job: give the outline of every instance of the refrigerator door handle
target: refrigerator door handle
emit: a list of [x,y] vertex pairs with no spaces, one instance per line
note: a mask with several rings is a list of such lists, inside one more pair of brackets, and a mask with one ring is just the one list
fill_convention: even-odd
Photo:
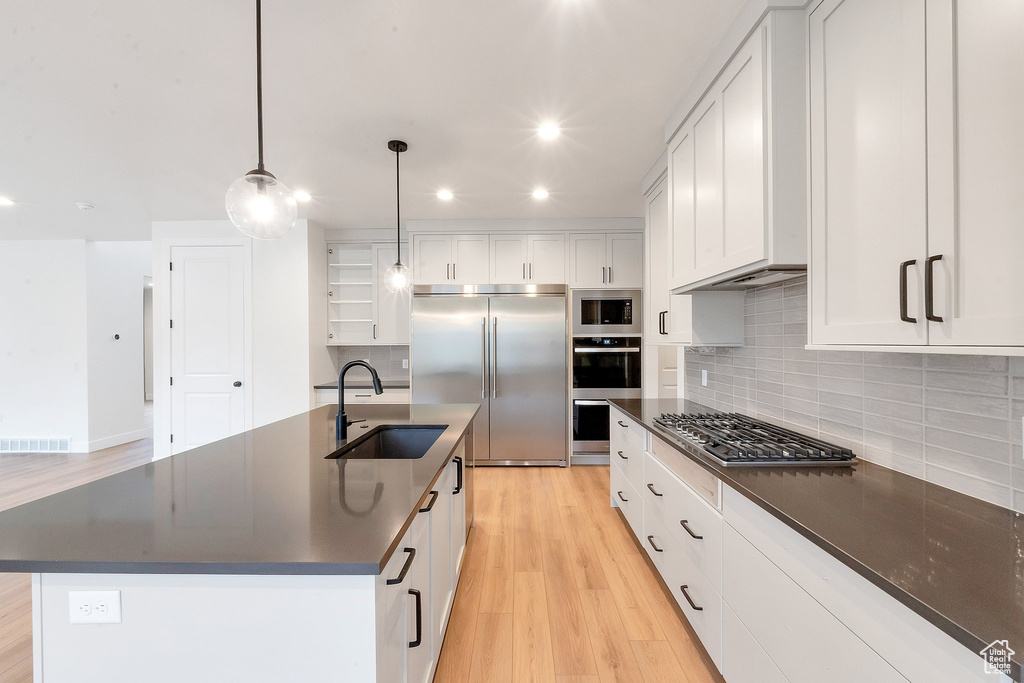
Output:
[[486,400],[486,386],[487,380],[486,376],[487,368],[487,338],[486,317],[481,317],[481,337],[482,341],[481,356],[481,398]]
[[491,382],[492,398],[497,398],[497,317],[492,317],[492,323],[491,346]]

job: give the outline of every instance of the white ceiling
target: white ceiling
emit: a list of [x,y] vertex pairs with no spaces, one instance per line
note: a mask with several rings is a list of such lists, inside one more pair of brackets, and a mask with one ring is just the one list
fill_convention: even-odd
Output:
[[[335,228],[388,226],[394,223],[394,158],[385,143],[396,136],[410,143],[403,157],[403,218],[525,218],[642,216],[641,179],[662,151],[664,121],[743,4],[739,0],[268,0],[264,2],[264,89],[267,168],[293,189],[306,189],[315,197],[299,214]],[[255,165],[254,1],[250,0],[93,0],[5,2],[0,37],[0,195],[16,199],[16,207],[0,208],[0,239],[76,238],[99,239],[148,239],[152,220],[221,218],[227,185]],[[534,129],[544,119],[559,122],[564,134],[554,141],[538,140]],[[533,200],[529,192],[540,185],[552,192],[546,203]],[[442,186],[455,192],[455,200],[441,203],[434,195]],[[89,213],[74,208],[80,200],[98,207]]]

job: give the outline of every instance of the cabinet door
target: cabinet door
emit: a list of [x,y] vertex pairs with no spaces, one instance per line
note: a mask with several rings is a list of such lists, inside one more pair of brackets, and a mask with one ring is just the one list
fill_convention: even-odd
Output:
[[669,261],[667,257],[669,238],[669,220],[668,179],[666,178],[656,185],[647,195],[645,211],[646,227],[647,281],[644,324],[645,338],[649,343],[658,343],[666,341],[668,332],[665,318],[669,315],[669,293],[667,265]]
[[694,151],[694,208],[695,280],[714,273],[714,269],[721,260],[724,239],[723,228],[722,181],[722,148],[721,107],[717,99],[712,98],[702,103],[693,125]]
[[453,266],[452,282],[463,284],[485,284],[489,283],[490,243],[488,235],[453,235],[452,239],[453,253]]
[[540,284],[566,284],[565,263],[566,258],[565,245],[565,236],[560,234],[530,235],[528,239],[528,266],[527,273],[529,282]]
[[607,242],[605,234],[571,234],[569,239],[570,251],[570,286],[574,288],[598,288],[607,287],[607,264],[606,260]]
[[643,284],[643,233],[624,233],[622,234],[611,234],[607,236],[608,285],[615,288],[641,288]]
[[519,284],[527,281],[527,266],[528,260],[526,235],[490,235],[490,284]]
[[[393,345],[409,344],[410,340],[411,290],[407,288],[400,292],[390,292],[386,285],[386,273],[398,259],[398,250],[394,244],[375,244],[373,250],[375,266],[374,273],[374,297],[373,306],[374,314],[373,343]],[[408,261],[408,245],[403,245],[403,262]]]
[[689,125],[683,129],[671,143],[669,151],[669,210],[670,216],[668,258],[668,287],[674,289],[693,281],[696,266],[695,249],[695,190],[693,128]]
[[406,655],[408,644],[406,629],[407,622],[406,607],[406,600],[400,598],[395,601],[388,610],[381,623],[377,624],[377,639],[379,651],[377,655],[377,680],[399,683],[406,683]]
[[410,535],[412,547],[416,548],[416,553],[405,581],[402,585],[403,593],[399,595],[399,601],[406,601],[407,675],[408,683],[430,683],[434,660],[432,642],[432,615],[430,569],[430,534],[427,522],[420,514],[414,520]]
[[453,595],[452,570],[452,523],[451,516],[454,481],[451,468],[447,467],[435,484],[436,497],[428,512],[430,524],[430,561],[432,616],[430,620],[433,656],[438,657],[444,635],[446,617],[450,609]]
[[1024,252],[1024,228],[1020,225],[1024,210],[1024,130],[1020,111],[1024,110],[1024,62],[1020,59],[1021,37],[1024,33],[1024,4],[1010,0],[943,0],[929,5],[928,22],[929,255],[943,256],[934,266],[935,316],[944,320],[929,322],[929,344],[936,345],[1024,346],[1024,297],[1019,296],[1019,271]]
[[467,496],[465,488],[466,476],[464,458],[465,453],[464,446],[460,446],[456,453],[459,460],[454,459],[449,466],[452,470],[454,488],[452,490],[452,512],[451,516],[452,532],[452,574],[453,590],[457,586],[467,540],[466,534]]
[[[872,344],[895,345],[928,343],[920,280],[927,252],[926,213],[925,19],[924,0],[826,0],[809,15],[811,166],[811,266],[810,270],[811,342],[822,344]],[[900,292],[901,262],[917,261],[907,266],[907,315],[917,323],[901,321]]]
[[722,197],[723,205],[721,251],[716,272],[724,272],[745,266],[766,258],[768,230],[765,207],[765,158],[763,148],[765,121],[765,80],[763,52],[767,27],[762,27],[743,47],[723,74],[720,97],[722,145]]
[[448,284],[451,280],[452,250],[452,236],[448,235],[418,234],[413,237],[413,278],[415,284]]

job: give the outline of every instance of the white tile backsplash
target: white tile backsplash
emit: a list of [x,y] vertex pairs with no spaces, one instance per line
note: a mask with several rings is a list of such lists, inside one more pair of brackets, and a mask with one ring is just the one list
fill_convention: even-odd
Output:
[[[1024,461],[1021,450],[1024,409],[1024,357],[935,355],[928,354],[806,350],[806,279],[748,292],[745,305],[745,348],[687,349],[685,375],[687,398],[722,410],[739,412],[787,426],[851,448],[859,457],[1024,513]],[[701,370],[708,371],[708,387],[701,387]]]

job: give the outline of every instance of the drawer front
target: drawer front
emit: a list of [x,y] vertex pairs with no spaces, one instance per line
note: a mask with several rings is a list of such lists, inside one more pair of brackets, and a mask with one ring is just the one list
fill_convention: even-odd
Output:
[[724,558],[723,595],[737,617],[789,681],[793,683],[817,683],[824,680],[840,683],[865,681],[898,683],[906,680],[871,648],[728,524],[724,527]]
[[721,481],[715,476],[662,440],[652,435],[650,450],[664,466],[685,482],[714,508],[721,510]]
[[611,496],[622,512],[637,538],[642,538],[643,530],[643,500],[629,481],[623,470],[613,464],[609,469],[611,482]]
[[787,683],[787,680],[730,608],[727,602],[723,605],[723,641],[724,645],[722,674],[729,683]]
[[660,521],[669,535],[676,541],[690,560],[704,575],[715,590],[721,593],[722,583],[722,516],[701,497],[649,453],[645,453],[644,474],[644,485],[640,490],[644,496],[647,515]]
[[645,522],[645,535],[641,541],[657,567],[659,572],[716,666],[721,670],[722,664],[722,599],[702,573],[691,561],[659,520],[647,518]]
[[610,435],[618,434],[631,441],[642,449],[645,447],[646,436],[647,432],[646,428],[641,425],[634,420],[612,406],[609,412],[610,420]]
[[[408,574],[404,582],[391,585],[387,585],[387,580],[399,577],[411,554],[403,550],[408,547],[416,548],[415,562],[429,563],[429,548],[425,541],[427,529],[425,516],[417,515],[381,573],[377,578],[377,598],[380,608],[377,614],[385,614],[390,608],[399,594],[406,594],[409,587]],[[412,565],[410,561],[410,574]]]
[[384,392],[379,395],[375,394],[372,389],[354,389],[345,391],[345,399],[347,403],[374,403],[395,404],[410,403],[411,399],[411,393],[409,389],[389,389],[385,387]]
[[626,428],[621,428],[617,425],[613,415],[610,436],[610,460],[619,466],[634,489],[640,490],[643,484],[643,467],[644,449],[641,440],[634,439],[633,435],[629,434]]

